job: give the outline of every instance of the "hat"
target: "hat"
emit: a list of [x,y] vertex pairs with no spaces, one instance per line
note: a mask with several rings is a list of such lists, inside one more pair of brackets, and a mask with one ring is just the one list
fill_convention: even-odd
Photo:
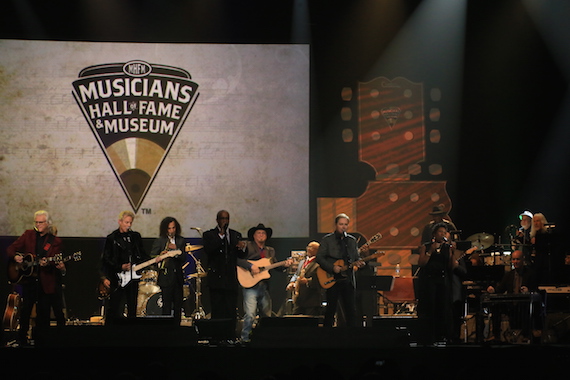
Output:
[[435,206],[433,207],[432,212],[429,213],[429,215],[446,215],[447,213],[448,212],[444,211],[444,206],[445,205],[441,204],[437,206]]
[[519,215],[519,219],[523,220],[522,219],[523,216],[527,216],[531,218],[531,219],[533,218],[533,214],[530,211],[526,210]]
[[253,240],[253,236],[254,234],[257,230],[261,230],[265,231],[267,235],[267,239],[271,238],[272,234],[272,229],[268,227],[267,229],[264,225],[264,224],[259,223],[256,227],[253,227],[248,230],[248,238],[251,240]]

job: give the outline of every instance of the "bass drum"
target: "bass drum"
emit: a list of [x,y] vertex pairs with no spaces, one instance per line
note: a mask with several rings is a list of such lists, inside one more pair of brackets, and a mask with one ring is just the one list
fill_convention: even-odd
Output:
[[146,270],[142,272],[141,276],[140,283],[145,284],[154,284],[156,285],[158,281],[158,272],[154,270]]
[[151,315],[162,315],[163,303],[162,297],[162,293],[160,292],[151,296],[146,302],[144,308],[144,315],[148,316]]

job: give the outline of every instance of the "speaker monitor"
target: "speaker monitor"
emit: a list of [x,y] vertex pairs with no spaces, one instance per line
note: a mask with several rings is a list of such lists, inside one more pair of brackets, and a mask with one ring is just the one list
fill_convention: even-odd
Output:
[[260,325],[253,330],[251,343],[251,347],[268,348],[286,347],[297,348],[379,348],[409,347],[409,342],[407,334],[403,331],[388,327],[366,327],[348,328],[308,327],[304,326],[300,327],[269,327]]
[[228,340],[235,340],[237,335],[236,332],[236,321],[233,319],[204,319],[200,320],[196,320],[194,323],[199,340],[213,340],[217,341]]

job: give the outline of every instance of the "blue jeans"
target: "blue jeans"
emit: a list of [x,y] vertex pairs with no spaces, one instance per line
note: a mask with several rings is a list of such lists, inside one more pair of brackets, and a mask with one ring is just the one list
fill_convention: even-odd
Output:
[[262,281],[253,287],[243,289],[243,295],[244,317],[243,326],[241,334],[241,339],[244,341],[249,341],[251,332],[253,327],[253,322],[256,316],[258,307],[260,316],[264,316],[271,317],[271,299],[268,290],[267,281]]

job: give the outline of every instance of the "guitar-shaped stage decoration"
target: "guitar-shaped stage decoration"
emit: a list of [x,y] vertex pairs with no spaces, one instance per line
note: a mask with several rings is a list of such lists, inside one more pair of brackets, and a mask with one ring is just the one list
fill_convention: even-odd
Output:
[[146,267],[153,264],[158,262],[163,259],[171,257],[175,257],[181,254],[181,250],[172,250],[164,253],[156,257],[139,264],[132,266],[130,270],[117,273],[118,278],[118,282],[121,287],[125,287],[131,280],[143,277],[136,272]]
[[273,269],[277,267],[285,265],[288,261],[286,260],[272,264],[269,258],[264,258],[257,260],[248,260],[248,262],[255,265],[259,268],[260,272],[257,274],[253,274],[249,271],[237,265],[237,277],[239,282],[242,287],[246,288],[250,288],[256,285],[259,281],[270,278],[269,270]]
[[[39,261],[32,253],[22,254],[18,253],[17,255],[21,255],[23,259],[22,263],[18,263],[14,260],[9,261],[7,269],[8,279],[12,284],[19,283],[24,277],[37,276],[37,268],[40,266]],[[54,256],[43,258],[48,262],[56,262],[54,263],[65,262],[72,260],[77,261],[81,260],[81,250],[65,257],[60,253]]]
[[[345,264],[344,260],[340,259],[333,264],[341,267],[341,272],[337,274],[333,274],[329,273],[320,267],[317,270],[317,276],[319,280],[320,286],[326,289],[331,287],[339,280],[345,279],[347,275],[348,265]],[[357,250],[359,255],[364,249],[382,238],[382,235],[378,232],[368,241],[364,244]],[[366,262],[372,259],[383,256],[386,253],[382,251],[358,260],[359,261]],[[351,264],[354,268],[356,266],[356,262]]]

